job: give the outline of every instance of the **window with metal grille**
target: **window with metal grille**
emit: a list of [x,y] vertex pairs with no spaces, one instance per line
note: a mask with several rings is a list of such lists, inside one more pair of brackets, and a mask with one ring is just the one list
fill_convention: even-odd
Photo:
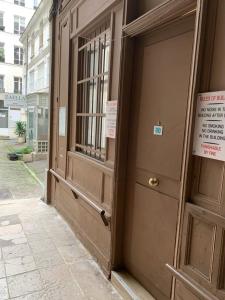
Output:
[[17,34],[22,34],[25,29],[25,17],[17,16],[15,14],[14,19],[14,33]]
[[110,47],[111,41],[110,23],[108,22],[86,37],[79,38],[78,43],[78,70],[77,93],[76,131],[76,151],[80,152],[84,154],[99,160],[104,161],[106,152],[105,122],[106,104],[108,97],[109,73]]
[[14,47],[14,64],[18,64],[22,65],[23,63],[23,48],[15,46]]

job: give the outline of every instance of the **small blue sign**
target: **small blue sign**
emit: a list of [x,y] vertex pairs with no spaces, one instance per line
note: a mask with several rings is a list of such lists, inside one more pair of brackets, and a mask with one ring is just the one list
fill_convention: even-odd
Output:
[[154,128],[154,132],[153,130],[154,135],[162,136],[163,132],[163,126],[155,125]]

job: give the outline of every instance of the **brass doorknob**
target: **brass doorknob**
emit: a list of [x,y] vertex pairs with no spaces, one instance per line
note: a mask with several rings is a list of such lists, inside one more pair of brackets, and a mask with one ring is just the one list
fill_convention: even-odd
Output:
[[153,177],[149,179],[149,185],[153,187],[155,187],[159,185],[159,179],[154,177]]

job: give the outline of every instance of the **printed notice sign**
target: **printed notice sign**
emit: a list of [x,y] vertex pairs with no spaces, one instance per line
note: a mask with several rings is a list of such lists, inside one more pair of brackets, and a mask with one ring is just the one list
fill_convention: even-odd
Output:
[[196,113],[193,150],[193,154],[196,155],[209,158],[225,161],[225,91],[221,91],[217,92],[202,93],[198,95]]
[[59,110],[59,136],[65,136],[66,134],[66,108],[64,107],[60,107]]
[[106,105],[106,137],[115,139],[116,137],[116,129],[117,111],[117,100],[112,100],[114,101],[108,101]]

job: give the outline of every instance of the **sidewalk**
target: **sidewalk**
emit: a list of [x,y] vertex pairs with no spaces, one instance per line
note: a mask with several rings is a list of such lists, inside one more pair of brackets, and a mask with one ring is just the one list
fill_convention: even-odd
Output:
[[43,189],[40,183],[31,175],[29,170],[25,166],[34,172],[42,183],[44,178],[45,161],[28,163],[26,165],[22,162],[18,161],[9,161],[7,157],[8,147],[9,141],[4,141],[0,140],[0,300],[10,299],[23,300],[75,300],[73,299],[90,300],[112,300],[121,299],[110,283],[104,276],[95,261],[90,254],[82,245],[71,230],[67,224],[60,216],[54,208],[39,200],[43,194]]
[[85,299],[94,300],[121,299],[110,283],[104,276],[95,261],[78,240],[64,220],[60,217],[55,209],[36,199],[27,199],[25,200],[10,200],[0,201],[0,299],[33,300],[62,300]]

